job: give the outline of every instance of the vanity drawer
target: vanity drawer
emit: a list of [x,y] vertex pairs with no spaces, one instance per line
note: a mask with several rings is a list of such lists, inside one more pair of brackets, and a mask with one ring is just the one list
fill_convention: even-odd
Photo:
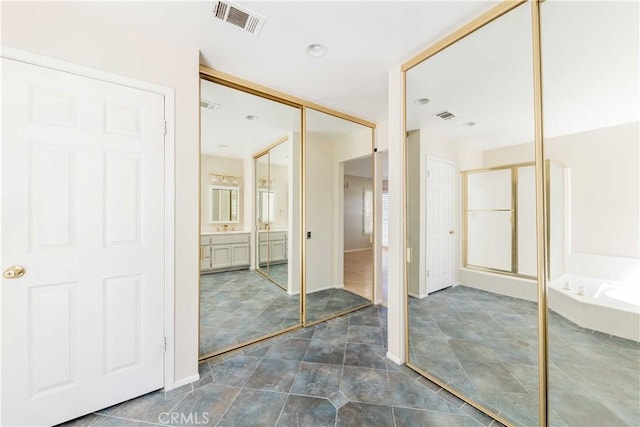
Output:
[[285,231],[271,231],[267,232],[259,232],[259,241],[263,242],[270,241],[282,240],[286,240],[287,236],[287,232]]
[[200,245],[209,245],[211,242],[211,237],[209,236],[201,236],[200,239]]
[[211,245],[225,244],[244,243],[249,243],[249,233],[244,234],[218,234],[211,236]]
[[285,231],[276,231],[274,232],[269,232],[269,240],[273,241],[282,240],[286,240],[287,236],[287,232]]

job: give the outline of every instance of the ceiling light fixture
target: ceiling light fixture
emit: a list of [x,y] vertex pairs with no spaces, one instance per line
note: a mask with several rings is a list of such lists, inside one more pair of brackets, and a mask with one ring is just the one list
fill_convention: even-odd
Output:
[[247,115],[246,118],[247,120],[254,121],[259,119],[259,117],[255,115]]
[[414,101],[414,104],[419,105],[424,105],[430,102],[431,101],[427,98],[419,98]]
[[321,57],[327,54],[328,50],[327,49],[324,45],[317,43],[313,43],[308,46],[306,50],[308,55],[315,58]]
[[200,102],[201,107],[212,111],[216,111],[220,106],[220,104],[215,103],[211,101],[209,101],[202,99]]

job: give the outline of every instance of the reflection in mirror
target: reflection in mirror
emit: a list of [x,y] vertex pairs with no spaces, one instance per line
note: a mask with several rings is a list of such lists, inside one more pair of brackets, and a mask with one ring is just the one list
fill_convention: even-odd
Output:
[[298,280],[290,282],[289,278],[294,274],[294,265],[289,263],[289,247],[297,246],[297,242],[290,241],[290,214],[293,210],[292,201],[289,197],[293,190],[294,182],[291,178],[293,171],[289,160],[292,153],[291,139],[287,136],[280,139],[256,159],[257,207],[256,215],[257,227],[257,245],[259,264],[257,268],[277,285],[290,293],[298,293],[298,286],[293,286]]
[[238,221],[239,187],[232,187],[210,186],[211,201],[210,204],[210,223],[237,223]]
[[[284,268],[284,289],[278,286],[269,277],[269,251],[281,250],[280,254],[283,258],[299,256],[299,245],[277,247],[269,236],[269,229],[276,227],[285,230],[286,239],[297,242],[300,238],[299,203],[288,203],[289,197],[300,200],[300,186],[290,184],[299,180],[299,167],[288,167],[300,163],[300,109],[286,105],[206,80],[201,80],[201,204],[200,269],[200,358],[205,358],[300,325],[299,270]],[[283,166],[272,166],[268,149],[262,157],[254,160],[254,153],[263,152],[284,134],[288,143],[287,164]],[[258,195],[263,189],[266,193],[261,206]],[[259,250],[264,243],[265,252]],[[250,115],[258,118],[249,121]]]
[[372,155],[344,162],[343,208],[344,242],[343,272],[345,289],[364,298],[373,300],[373,281],[374,261],[373,252],[374,212]]
[[373,299],[373,161],[372,152],[373,130],[369,127],[311,109],[306,109],[305,167],[306,187],[306,296],[306,325],[370,304]]
[[273,222],[274,216],[274,198],[275,193],[266,189],[258,189],[258,219],[259,223],[264,224],[268,224]]
[[256,158],[256,164],[255,162],[257,196],[256,205],[256,223],[257,227],[256,238],[256,270],[268,277],[268,266],[269,246],[267,230],[268,222],[265,221],[265,214],[268,215],[270,207],[268,197],[263,197],[264,194],[269,194],[269,151]]
[[531,162],[535,150],[530,146],[523,161],[513,149],[534,140],[531,10],[529,4],[524,4],[474,32],[407,71],[406,206],[406,240],[409,251],[407,269],[408,301],[408,363],[414,368],[504,420],[517,426],[538,426],[537,292],[536,271],[535,209],[535,170]]
[[543,72],[544,149],[547,160],[550,277],[548,288],[548,307],[549,401],[550,425],[576,426],[591,425],[640,426],[640,213],[639,196],[640,192],[639,65],[639,2],[565,2],[550,0],[540,4]]

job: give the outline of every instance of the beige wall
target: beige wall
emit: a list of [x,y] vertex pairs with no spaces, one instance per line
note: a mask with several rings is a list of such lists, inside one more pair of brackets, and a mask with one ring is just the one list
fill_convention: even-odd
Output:
[[174,46],[170,41],[148,36],[136,28],[131,28],[85,12],[69,3],[2,2],[1,36],[3,45],[126,76],[173,88],[175,92],[175,188],[175,219],[176,223],[175,248],[175,381],[179,382],[198,374],[198,347],[198,192],[199,74],[199,51],[196,47]]
[[221,223],[210,223],[210,192],[209,187],[213,185],[210,174],[227,175],[241,178],[236,185],[240,188],[239,201],[239,210],[238,208],[239,219],[239,223],[228,223],[227,225],[237,230],[244,230],[249,228],[245,223],[245,212],[244,208],[245,198],[245,193],[247,189],[251,190],[251,187],[247,187],[244,177],[244,161],[240,159],[236,159],[220,157],[209,155],[201,155],[200,180],[201,178],[200,195],[201,232],[214,232],[225,225]]
[[306,136],[306,160],[305,169],[307,194],[306,199],[306,228],[305,232],[311,232],[311,239],[306,239],[306,256],[308,260],[306,278],[306,289],[308,293],[336,286],[333,280],[333,273],[336,258],[333,253],[335,235],[331,232],[334,228],[334,145],[332,140],[321,134],[309,133]]
[[407,233],[407,246],[412,250],[412,262],[407,264],[407,275],[408,291],[410,295],[417,297],[421,295],[420,276],[420,263],[416,261],[421,259],[420,234],[420,206],[421,192],[420,159],[422,151],[420,140],[420,131],[417,130],[408,132],[406,140],[406,152],[407,166],[406,175]]
[[363,231],[364,209],[363,200],[363,190],[373,191],[373,180],[369,178],[364,178],[351,175],[344,175],[344,181],[349,183],[349,188],[344,188],[344,251],[348,251],[362,249],[369,249],[373,246],[370,241],[370,235],[364,235]]
[[274,193],[275,200],[274,213],[274,220],[271,229],[278,230],[288,230],[288,216],[289,204],[288,200],[289,196],[289,167],[275,164],[270,164],[270,177],[272,181],[271,189]]
[[[571,196],[571,252],[624,257],[639,257],[640,243],[639,197],[640,193],[640,173],[638,169],[638,159],[640,155],[640,145],[638,141],[639,127],[637,122],[547,139],[545,146],[545,155],[553,161],[570,169]],[[483,157],[486,166],[528,161],[533,161],[532,143],[486,151]]]

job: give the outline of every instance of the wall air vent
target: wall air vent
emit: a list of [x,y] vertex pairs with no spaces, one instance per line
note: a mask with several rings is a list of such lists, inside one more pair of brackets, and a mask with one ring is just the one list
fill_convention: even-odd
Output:
[[458,116],[452,112],[447,110],[445,110],[433,115],[440,118],[444,120],[450,120]]
[[223,1],[213,1],[212,5],[211,14],[213,18],[226,22],[240,28],[256,37],[258,36],[266,20],[266,18],[232,2],[227,0]]
[[216,111],[220,106],[220,105],[210,101],[202,100],[201,99],[200,104],[201,108],[208,109],[206,110]]

